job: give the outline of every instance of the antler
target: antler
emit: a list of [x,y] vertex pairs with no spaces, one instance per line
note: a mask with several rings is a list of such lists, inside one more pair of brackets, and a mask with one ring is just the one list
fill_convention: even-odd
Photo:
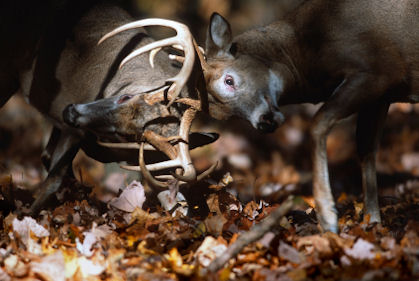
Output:
[[194,53],[194,47],[193,38],[187,26],[178,22],[164,19],[150,18],[129,23],[115,29],[104,36],[100,39],[98,44],[102,43],[105,40],[121,32],[132,29],[148,26],[163,26],[175,29],[177,35],[172,37],[151,43],[141,47],[130,54],[122,60],[120,67],[132,59],[146,52],[151,51],[150,58],[150,65],[154,65],[153,60],[155,55],[162,47],[171,46],[183,50],[185,57],[182,68],[176,76],[168,79],[165,81],[171,84],[168,90],[168,96],[171,96],[168,106],[172,104],[180,94],[181,90],[185,85],[193,69],[195,56]]
[[[176,36],[151,43],[141,47],[130,54],[122,60],[120,67],[132,59],[146,52],[150,51],[149,59],[151,67],[154,67],[154,57],[160,51],[162,47],[171,46],[184,52],[184,57],[169,55],[169,58],[180,61],[183,65],[181,69],[177,75],[166,80],[166,85],[147,93],[144,100],[151,105],[155,103],[164,101],[169,96],[169,102],[167,107],[171,106],[173,102],[182,103],[189,106],[181,119],[179,131],[179,135],[167,138],[148,130],[143,133],[143,140],[140,144],[136,143],[123,143],[119,144],[101,143],[102,145],[113,148],[118,148],[139,149],[139,166],[120,166],[123,168],[136,171],[141,171],[144,177],[151,185],[162,188],[167,188],[170,183],[166,180],[171,180],[175,179],[184,182],[190,182],[202,179],[214,171],[218,163],[213,164],[212,166],[198,176],[192,163],[189,151],[189,134],[194,117],[195,119],[196,112],[201,110],[201,101],[188,98],[178,98],[182,89],[186,84],[190,76],[194,66],[195,52],[197,53],[204,75],[208,67],[204,55],[203,49],[197,45],[187,26],[181,23],[169,20],[153,18],[155,19],[149,19],[141,20],[124,25],[115,29],[101,38],[98,44],[111,37],[121,32],[132,29],[148,26],[165,26],[173,29],[177,32]],[[144,158],[144,150],[159,150],[168,156],[170,160],[158,163],[146,165]],[[175,172],[170,175],[164,175],[153,177],[152,171],[164,170],[175,168]],[[167,181],[161,181],[156,178],[158,178]],[[171,143],[175,141],[175,146]]]
[[[162,188],[168,187],[169,183],[155,179],[150,172],[153,171],[163,170],[173,168],[178,168],[175,173],[172,173],[172,176],[165,176],[159,177],[166,180],[171,179],[177,179],[183,182],[191,182],[202,179],[210,174],[216,168],[217,163],[214,164],[209,168],[198,176],[192,162],[189,152],[189,133],[191,128],[192,122],[195,117],[197,110],[193,108],[188,108],[185,112],[182,118],[179,130],[179,136],[171,137],[167,138],[159,135],[149,130],[146,130],[143,135],[144,139],[156,149],[166,154],[171,159],[166,161],[147,165],[146,166],[144,158],[145,142],[141,142],[141,144],[134,143],[124,144],[104,144],[108,147],[127,148],[139,148],[139,166],[121,166],[122,168],[142,172],[145,179],[154,186]],[[176,139],[177,143],[173,145],[169,142]]]

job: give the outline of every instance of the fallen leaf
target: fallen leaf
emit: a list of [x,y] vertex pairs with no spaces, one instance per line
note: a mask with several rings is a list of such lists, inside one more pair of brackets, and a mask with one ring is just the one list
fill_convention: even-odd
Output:
[[168,256],[168,260],[171,265],[171,267],[173,271],[184,276],[190,276],[194,272],[195,266],[193,265],[184,264],[182,257],[176,248],[173,248],[169,251]]
[[32,238],[31,234],[38,238],[47,237],[51,234],[42,226],[37,223],[33,218],[29,217],[24,217],[23,221],[19,221],[16,217],[13,221],[12,226],[13,224],[13,229],[19,236],[20,240],[24,243],[26,247],[28,252],[35,254],[42,254],[42,248],[40,244]]
[[224,225],[228,220],[222,215],[216,214],[214,215],[210,214],[204,221],[207,232],[215,236],[221,235]]
[[215,258],[220,256],[227,250],[227,246],[224,244],[220,242],[211,236],[207,236],[202,243],[195,253],[195,257],[198,263],[202,266],[207,267]]
[[307,255],[315,254],[321,257],[327,257],[332,255],[333,254],[330,243],[329,239],[326,238],[319,235],[314,235],[310,236],[300,237],[297,242],[297,249],[302,249],[303,247]]
[[0,280],[5,281],[10,281],[12,280],[10,276],[0,267]]
[[112,199],[109,204],[113,207],[123,211],[131,213],[137,208],[141,208],[146,199],[145,195],[144,188],[140,182],[134,180],[134,181],[129,184],[123,191],[118,198]]
[[280,241],[280,244],[278,248],[278,255],[283,259],[291,262],[295,264],[300,264],[302,261],[303,260],[301,254],[294,248],[286,243],[285,243],[282,241]]
[[362,260],[366,260],[366,259],[370,260],[375,258],[375,253],[372,252],[375,248],[373,244],[361,238],[359,238],[355,243],[352,248],[346,249],[344,249],[345,254],[355,259]]
[[99,264],[94,263],[93,261],[86,258],[86,257],[82,257],[78,259],[78,264],[81,271],[83,277],[96,276],[101,274],[105,269],[105,267]]
[[40,238],[45,237],[46,237],[50,235],[49,231],[47,230],[42,226],[37,223],[33,218],[25,216],[21,221],[16,218],[13,221],[13,230],[23,239],[27,239],[29,236],[31,231],[36,237]]
[[37,273],[38,275],[42,276],[42,280],[61,281],[66,281],[65,272],[65,264],[63,255],[61,251],[57,251],[53,254],[42,258],[40,262],[32,262],[31,267],[32,271]]
[[[173,199],[171,195],[171,191],[170,190],[166,190],[161,192],[157,195],[157,196],[163,208],[167,211],[173,211],[172,215],[175,216],[177,212],[179,212],[183,215],[186,216],[188,212],[188,207],[187,202],[183,194],[179,192],[176,193],[176,197]],[[173,209],[178,205],[178,206],[174,211]]]
[[19,259],[17,255],[10,255],[10,256],[6,258],[4,262],[6,270],[10,273],[15,277],[23,277],[28,273],[29,269],[29,267]]
[[76,247],[79,252],[83,255],[87,257],[91,257],[93,255],[94,251],[92,251],[93,246],[98,242],[98,240],[94,234],[90,232],[84,232],[84,239],[82,244],[78,238],[76,238]]
[[243,213],[247,216],[249,220],[253,220],[259,215],[259,211],[258,210],[260,209],[258,204],[256,202],[252,201],[251,201],[244,207],[243,212]]

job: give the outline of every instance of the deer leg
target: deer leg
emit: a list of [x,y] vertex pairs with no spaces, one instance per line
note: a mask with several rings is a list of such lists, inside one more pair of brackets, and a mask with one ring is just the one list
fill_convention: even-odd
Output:
[[52,154],[50,167],[48,171],[48,175],[46,179],[40,184],[41,188],[36,199],[32,205],[30,209],[31,214],[37,214],[50,198],[54,194],[58,191],[62,184],[63,177],[68,173],[68,171],[71,167],[72,161],[79,149],[79,138],[65,132],[62,132],[56,145],[55,149]]
[[375,163],[376,159],[376,151],[377,151],[385,120],[388,110],[390,104],[382,102],[376,105],[370,105],[362,109],[358,114],[357,130],[356,134],[357,142],[357,151],[361,162],[362,176],[362,183],[364,198],[364,215],[370,215],[370,222],[381,222],[380,213],[378,203],[376,171]]
[[54,126],[53,128],[47,144],[41,155],[41,160],[46,170],[49,170],[51,165],[51,158],[54,151],[60,138],[61,130]]
[[323,105],[315,115],[311,129],[311,133],[313,141],[313,148],[312,152],[313,162],[313,193],[316,205],[317,216],[324,231],[338,232],[337,214],[330,186],[327,157],[326,143],[329,132],[338,121],[351,115],[359,111],[361,107],[377,100],[384,93],[387,86],[385,78],[375,77],[366,73],[357,73],[357,74],[347,77],[335,90],[329,99]]

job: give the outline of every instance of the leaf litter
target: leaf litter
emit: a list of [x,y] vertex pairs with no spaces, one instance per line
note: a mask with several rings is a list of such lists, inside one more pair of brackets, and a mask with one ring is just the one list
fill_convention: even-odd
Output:
[[[368,216],[364,216],[362,199],[350,193],[338,192],[337,207],[339,214],[340,234],[323,233],[318,230],[312,195],[303,189],[311,182],[309,150],[306,139],[309,118],[291,116],[281,130],[272,136],[251,139],[232,130],[224,141],[228,145],[213,147],[223,160],[223,167],[214,178],[180,191],[177,196],[163,193],[159,198],[136,181],[119,191],[115,188],[113,196],[96,197],[98,188],[85,181],[81,183],[68,182],[68,191],[64,191],[62,197],[73,194],[69,201],[43,211],[37,218],[21,217],[12,207],[26,208],[31,200],[23,187],[39,181],[31,165],[27,168],[21,166],[12,173],[2,174],[0,179],[2,211],[0,217],[3,229],[0,235],[0,280],[258,280],[419,280],[419,181],[413,177],[403,180],[394,181],[394,177],[378,183],[383,187],[380,198],[383,225],[370,224]],[[393,110],[389,119],[390,133],[385,133],[377,164],[380,173],[405,172],[418,177],[416,144],[419,139],[416,129],[405,125],[398,128],[392,126],[405,113]],[[217,272],[207,270],[217,258],[223,257],[230,247],[284,203],[290,194],[295,194],[292,209],[262,236],[254,242],[246,244],[237,255],[227,260]],[[332,186],[353,185],[352,169],[342,169],[341,162],[351,156],[352,148],[342,149],[342,132],[332,134],[330,144],[331,176],[341,169],[343,176],[332,179]],[[206,166],[214,152],[208,149],[204,155],[196,155],[202,166]],[[83,179],[98,177],[80,168]],[[119,187],[124,178],[114,174]],[[268,156],[262,149],[272,151]]]

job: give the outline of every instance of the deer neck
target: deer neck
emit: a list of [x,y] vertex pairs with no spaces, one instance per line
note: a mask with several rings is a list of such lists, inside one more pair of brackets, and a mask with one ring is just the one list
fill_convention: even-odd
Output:
[[277,63],[286,65],[292,75],[291,81],[288,84],[287,94],[284,95],[280,98],[285,100],[281,102],[286,103],[288,96],[292,95],[291,100],[304,100],[306,85],[303,51],[298,46],[296,37],[292,25],[285,21],[279,21],[266,26],[253,29],[246,32],[238,36],[235,40],[238,44],[238,51],[251,55],[265,61],[268,64],[273,64]]

